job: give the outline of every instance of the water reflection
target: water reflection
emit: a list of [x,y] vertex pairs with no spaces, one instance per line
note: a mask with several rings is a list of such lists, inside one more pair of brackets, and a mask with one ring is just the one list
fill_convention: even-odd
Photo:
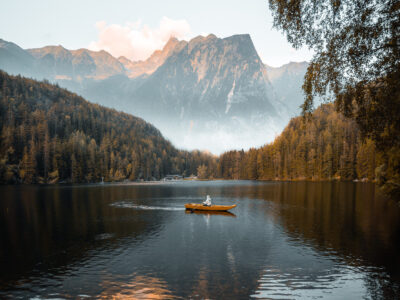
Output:
[[[0,187],[0,298],[54,297],[63,298],[91,297],[114,298],[221,298],[296,298],[301,297],[394,299],[399,295],[400,271],[399,251],[400,247],[400,212],[396,203],[382,200],[372,184],[338,183],[274,183],[225,181],[154,185],[123,185],[40,187],[32,186]],[[201,202],[207,194],[211,195],[215,204],[238,204],[234,212],[184,212],[184,203]]]
[[397,268],[400,264],[400,257],[397,253],[400,242],[400,217],[398,205],[392,201],[387,201],[376,194],[374,185],[346,183],[325,183],[281,185],[280,194],[272,212],[275,217],[279,219],[288,235],[320,250],[330,255],[334,252],[351,264],[373,263],[379,265],[385,265],[399,281],[400,270]]
[[185,213],[188,214],[201,215],[209,217],[214,216],[224,216],[231,217],[235,217],[237,216],[233,213],[226,211],[200,211],[196,210],[196,211],[189,210],[185,210]]
[[291,299],[295,298],[310,299],[322,298],[327,299],[361,299],[369,296],[365,292],[364,285],[365,283],[363,274],[361,274],[355,269],[348,269],[344,267],[338,268],[336,270],[319,268],[309,266],[307,269],[297,268],[281,269],[267,268],[259,282],[259,286],[252,298],[285,299]]
[[113,279],[103,281],[102,284],[104,288],[100,295],[96,298],[105,299],[173,299],[177,298],[168,290],[167,283],[157,278],[145,276],[133,276],[133,278],[128,280],[127,282],[113,281]]

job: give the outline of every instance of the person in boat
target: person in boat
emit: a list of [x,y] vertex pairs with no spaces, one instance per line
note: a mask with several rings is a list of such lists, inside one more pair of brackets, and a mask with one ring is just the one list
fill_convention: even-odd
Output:
[[211,198],[208,194],[206,199],[203,203],[204,206],[211,206]]

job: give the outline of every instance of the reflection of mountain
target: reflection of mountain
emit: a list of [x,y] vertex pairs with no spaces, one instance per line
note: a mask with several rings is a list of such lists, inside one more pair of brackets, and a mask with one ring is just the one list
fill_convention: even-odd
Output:
[[264,66],[256,51],[249,35],[237,35],[221,39],[212,34],[206,37],[199,36],[187,42],[171,38],[162,50],[157,50],[145,61],[133,62],[124,57],[115,58],[105,51],[94,52],[86,49],[68,50],[60,46],[51,46],[35,49],[24,50],[14,44],[1,40],[0,45],[0,68],[13,74],[19,73],[41,79],[46,78],[82,95],[87,99],[140,116],[154,124],[179,147],[193,147],[209,148],[216,152],[230,148],[246,148],[263,144],[281,130],[292,115],[298,112],[298,107],[302,100],[299,88],[305,64],[291,64],[276,69]]

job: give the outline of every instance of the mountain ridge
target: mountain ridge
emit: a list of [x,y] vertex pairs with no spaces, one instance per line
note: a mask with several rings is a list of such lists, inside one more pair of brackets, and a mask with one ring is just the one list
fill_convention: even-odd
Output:
[[[211,141],[212,145],[223,144],[230,148],[246,148],[250,146],[259,146],[272,139],[281,130],[290,117],[299,112],[299,106],[302,101],[301,86],[303,69],[288,73],[282,69],[266,66],[259,57],[249,34],[241,34],[223,38],[211,34],[207,36],[198,36],[188,41],[180,41],[172,37],[161,50],[157,50],[145,61],[132,62],[125,57],[116,58],[105,51],[93,51],[86,49],[68,50],[61,46],[50,46],[25,50],[18,48],[15,55],[27,54],[27,64],[11,66],[4,63],[11,54],[0,47],[0,68],[27,76],[39,79],[47,79],[80,94],[91,101],[137,115],[151,122],[163,130],[164,134],[180,147],[191,149],[195,148],[207,149],[207,143]],[[214,148],[212,152],[220,152],[228,149]]]
[[[68,49],[61,45],[49,45],[37,48],[28,48],[24,49],[12,42],[0,38],[0,50],[14,48],[13,52],[25,53],[23,55],[29,54],[29,59],[36,58],[41,58],[44,56],[43,51],[47,54],[51,53],[50,49],[56,49],[71,53],[74,58],[83,52],[87,53],[94,56],[99,54],[103,54],[112,58],[120,62],[125,68],[125,72],[129,69],[124,66],[130,64],[134,66],[138,66],[148,61],[159,60],[160,54],[163,54],[167,58],[170,53],[173,46],[178,45],[183,46],[187,44],[191,41],[194,42],[211,40],[212,39],[219,39],[214,34],[210,34],[206,36],[199,35],[189,41],[182,40],[180,41],[172,36],[167,42],[162,49],[154,51],[147,59],[134,61],[122,56],[116,57],[104,50],[94,51],[86,48]],[[264,64],[267,72],[273,72],[275,75],[268,75],[270,80],[274,79],[277,70],[282,70],[288,66],[295,65],[308,65],[308,62],[304,61],[298,62],[291,61],[278,67],[274,67]],[[251,39],[250,34],[238,34],[220,39],[224,40],[224,39],[228,40],[235,37],[246,36]],[[111,73],[108,77],[116,75]],[[167,55],[164,53],[167,47]],[[154,67],[151,71],[156,71]],[[158,64],[162,64],[163,60]],[[172,44],[171,41],[175,41]],[[138,74],[142,76],[142,73]]]
[[178,45],[181,44],[181,45],[186,43],[186,41],[179,41],[175,37],[171,37],[164,46],[161,50],[155,50],[146,60],[132,61],[124,57],[119,57],[118,59],[124,66],[128,72],[128,77],[133,78],[143,75],[149,75],[153,73],[159,66],[161,66]]

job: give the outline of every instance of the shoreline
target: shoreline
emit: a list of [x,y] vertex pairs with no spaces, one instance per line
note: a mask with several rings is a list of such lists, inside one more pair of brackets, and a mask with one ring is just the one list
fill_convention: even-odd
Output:
[[158,185],[176,183],[191,182],[224,181],[243,181],[266,182],[342,182],[365,183],[372,183],[377,184],[376,180],[357,180],[359,179],[352,180],[330,179],[254,179],[256,180],[248,179],[232,179],[216,178],[214,179],[200,179],[190,180],[186,179],[178,180],[174,180],[144,181],[119,181],[97,182],[79,182],[75,183],[69,182],[43,183],[36,183],[28,184],[24,183],[4,184],[0,184],[0,186],[51,186],[86,185],[94,185],[98,186],[107,185]]

